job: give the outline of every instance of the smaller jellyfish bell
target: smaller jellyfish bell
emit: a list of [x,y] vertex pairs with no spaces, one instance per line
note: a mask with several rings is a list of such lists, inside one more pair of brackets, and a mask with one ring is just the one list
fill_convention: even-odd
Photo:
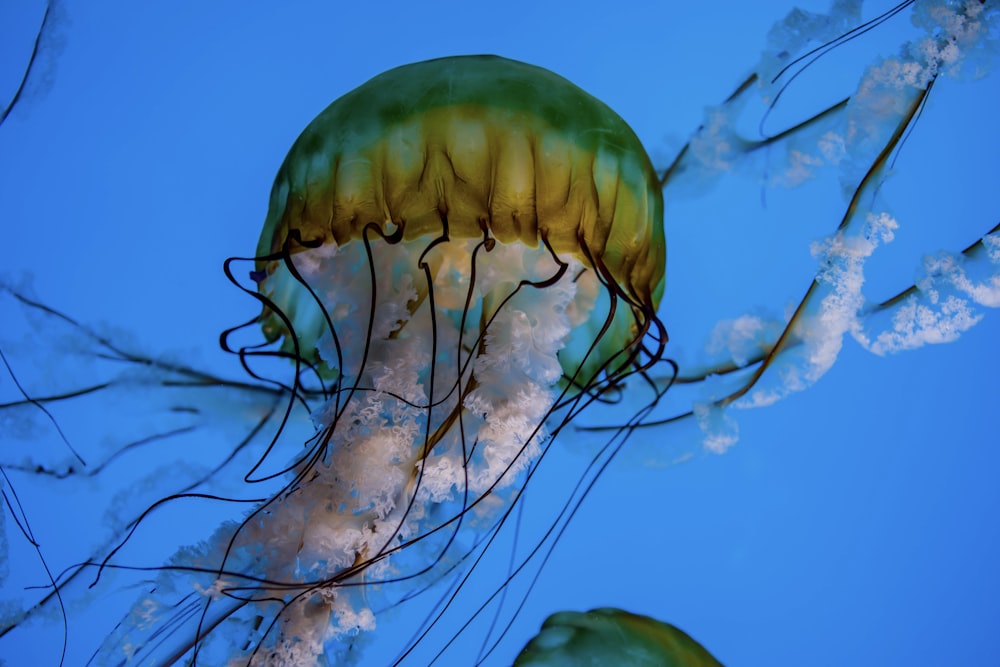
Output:
[[295,464],[293,482],[239,526],[222,571],[256,577],[257,597],[284,600],[276,624],[255,651],[288,660],[317,656],[330,639],[374,626],[372,596],[405,582],[411,590],[438,578],[474,547],[476,538],[508,508],[544,445],[572,415],[606,389],[659,360],[667,336],[655,313],[663,288],[665,257],[660,186],[650,160],[632,130],[607,106],[550,71],[497,57],[479,56],[433,60],[389,70],[334,102],[308,126],[293,146],[276,176],[253,275],[265,308],[261,318],[265,335],[322,383],[325,399],[312,413],[317,432]]
[[616,664],[632,667],[722,667],[720,663],[699,643],[677,627],[650,617],[612,608],[600,608],[585,612],[565,611],[554,613],[545,620],[539,633],[530,640],[514,662],[514,667],[579,667]]

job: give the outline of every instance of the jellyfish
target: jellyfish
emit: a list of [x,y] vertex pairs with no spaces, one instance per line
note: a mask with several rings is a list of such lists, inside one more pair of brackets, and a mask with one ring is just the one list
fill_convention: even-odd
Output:
[[[260,317],[265,336],[297,366],[292,394],[317,398],[309,411],[318,431],[285,470],[292,478],[229,536],[225,556],[213,577],[223,604],[209,602],[202,625],[215,626],[213,607],[229,618],[233,606],[278,600],[281,608],[248,658],[293,665],[314,661],[332,637],[376,625],[370,601],[380,587],[420,583],[454,567],[468,549],[462,528],[501,521],[517,486],[572,413],[660,360],[667,336],[656,316],[665,263],[660,184],[649,160],[631,129],[608,108],[559,76],[532,66],[489,55],[430,60],[388,71],[334,102],[298,137],[275,180],[253,273],[266,312]],[[249,365],[259,351],[240,349]]]
[[531,639],[515,660],[515,667],[558,665],[569,667],[582,667],[586,665],[627,664],[633,667],[719,667],[720,663],[700,644],[676,626],[647,616],[634,614],[617,608],[600,608],[585,612],[564,611],[555,613],[545,620],[539,633]]
[[[256,378],[259,358],[284,357],[295,365],[284,385],[286,417],[305,408],[316,429],[296,451],[275,436],[244,478],[250,485],[283,476],[279,488],[235,525],[226,524],[205,544],[174,560],[155,587],[174,594],[173,580],[186,576],[209,592],[198,611],[157,594],[145,595],[100,649],[102,659],[170,664],[188,654],[193,662],[213,656],[214,627],[243,620],[249,642],[227,658],[257,664],[310,664],[323,655],[329,640],[375,628],[375,598],[401,598],[459,568],[475,544],[475,529],[502,524],[525,478],[573,414],[660,362],[667,336],[655,313],[663,288],[665,258],[660,181],[638,139],[618,115],[571,83],[543,69],[491,55],[432,60],[391,70],[333,102],[299,136],[276,176],[252,275],[264,312],[256,319],[271,347],[231,346],[242,328],[227,331],[222,341]],[[97,567],[98,574],[117,568],[118,544]],[[181,491],[168,500],[177,503],[203,494]],[[145,514],[130,523],[130,531],[144,531]]]
[[[933,124],[935,104],[988,68],[996,11],[991,3],[906,3],[872,19],[843,2],[824,15],[794,12],[774,29],[761,61],[669,156],[648,139],[654,160],[613,113],[571,144],[590,155],[590,172],[606,173],[623,147],[644,166],[615,177],[641,174],[654,211],[662,189],[671,244],[671,288],[658,273],[664,237],[660,225],[595,227],[609,238],[580,237],[519,213],[503,225],[463,204],[483,186],[467,176],[469,157],[488,155],[490,171],[508,151],[559,162],[558,132],[541,132],[526,119],[565,129],[606,107],[556,76],[509,60],[393,55],[392,64],[417,60],[349,93],[304,132],[277,175],[257,251],[225,266],[255,308],[240,320],[192,269],[207,246],[231,248],[248,225],[217,239],[230,197],[207,173],[248,175],[247,145],[274,143],[281,155],[315,110],[296,120],[284,139],[198,133],[258,108],[252,103],[219,119],[197,103],[172,116],[199,146],[200,181],[187,182],[180,167],[114,192],[115,210],[143,211],[144,225],[123,225],[105,238],[135,245],[138,229],[162,233],[139,252],[117,252],[115,289],[135,289],[133,313],[156,303],[182,325],[160,328],[185,339],[205,327],[239,363],[240,377],[218,369],[219,359],[148,352],[151,343],[108,330],[15,282],[5,282],[5,306],[25,307],[32,333],[24,347],[3,343],[13,397],[1,406],[11,448],[4,452],[6,549],[25,603],[6,613],[0,652],[13,641],[86,646],[83,662],[194,660],[198,665],[309,659],[382,662],[508,662],[536,621],[528,603],[545,600],[545,615],[568,604],[551,596],[599,594],[579,608],[625,604],[618,596],[647,596],[638,610],[660,616],[681,597],[650,592],[682,579],[671,566],[690,552],[704,584],[685,611],[693,617],[725,588],[738,603],[742,588],[791,568],[781,546],[752,574],[715,587],[710,575],[740,561],[741,524],[709,548],[697,538],[726,521],[725,511],[697,523],[714,496],[745,508],[807,473],[800,469],[746,497],[700,474],[694,458],[727,452],[701,469],[730,470],[766,447],[734,446],[738,422],[790,418],[780,399],[812,386],[795,401],[825,395],[829,407],[786,436],[811,442],[860,411],[849,401],[862,387],[830,396],[823,377],[853,344],[877,356],[970,335],[988,326],[997,255],[995,221],[963,207],[958,213],[973,230],[917,243],[933,253],[916,270],[898,260],[880,277],[877,260],[905,242],[906,216],[891,196],[900,176],[934,169],[911,158]],[[785,114],[802,80],[913,5],[922,33],[897,54],[877,61],[844,98],[819,96]],[[515,86],[499,99],[493,133],[479,132],[453,95],[478,83],[445,71],[460,62],[509,67],[541,82],[530,94]],[[198,218],[181,251],[152,260],[177,221],[155,221],[163,201],[189,198],[180,218]],[[673,105],[653,95],[685,79],[666,66],[645,81],[642,110],[656,110],[658,132]],[[52,540],[37,527],[40,498],[51,499],[58,534],[80,542],[72,558],[52,560]],[[268,105],[302,96],[317,109],[329,101],[329,86],[281,81]],[[94,424],[93,415],[109,415],[110,440],[82,443],[74,426]],[[756,279],[798,263],[803,270],[780,277],[782,298],[768,301]],[[690,627],[729,664],[738,653],[708,632],[705,616]],[[349,203],[323,192],[333,181],[338,191],[369,187],[372,195]],[[20,104],[4,122],[4,141],[15,141],[11,131],[33,107]],[[39,355],[56,361],[30,383],[25,365]],[[518,172],[507,182],[511,192],[549,176]],[[381,79],[379,97],[407,97],[385,108],[364,98]],[[751,210],[778,211],[791,206],[783,215],[738,225]],[[575,571],[574,585],[552,589],[553,574]],[[744,253],[721,251],[750,227]],[[749,176],[751,197],[721,185]],[[193,317],[189,305],[204,301],[218,311]],[[86,502],[88,486],[100,488],[101,509]],[[583,518],[595,504],[608,513],[596,523]],[[717,206],[710,220],[683,206]],[[117,614],[95,613],[114,594]],[[71,280],[61,290],[84,290],[85,280]],[[510,49],[474,45],[445,52]],[[31,577],[17,572],[26,559],[36,567]],[[835,191],[815,198],[817,181]],[[81,201],[112,194],[99,187]],[[925,187],[922,207],[938,199]],[[698,301],[685,311],[679,293]],[[463,85],[429,85],[437,77]],[[887,437],[872,452],[892,449]],[[46,197],[23,197],[44,208]]]

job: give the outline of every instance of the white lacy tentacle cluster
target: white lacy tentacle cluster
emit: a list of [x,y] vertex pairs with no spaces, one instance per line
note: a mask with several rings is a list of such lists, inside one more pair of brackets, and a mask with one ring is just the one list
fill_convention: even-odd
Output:
[[[466,524],[487,525],[503,503],[479,502],[482,498],[510,497],[505,492],[537,457],[563,370],[558,356],[571,332],[571,313],[578,318],[594,305],[587,293],[576,300],[579,266],[574,260],[556,283],[543,286],[561,267],[546,249],[497,244],[488,253],[472,241],[450,241],[423,255],[427,242],[390,244],[380,239],[372,243],[370,258],[362,243],[325,246],[294,257],[297,270],[319,297],[330,322],[316,344],[320,356],[339,376],[339,390],[312,415],[320,437],[328,438],[324,455],[292,492],[270,504],[267,514],[249,525],[241,539],[259,546],[272,578],[306,582],[327,582],[282,614],[279,645],[271,647],[261,659],[276,664],[302,664],[320,654],[326,641],[376,625],[370,603],[381,580],[414,577],[414,585],[434,574],[415,576],[427,563],[448,562],[447,553],[417,559],[410,554],[436,549],[447,535],[429,535],[442,522],[459,517]],[[359,561],[368,564],[349,580],[367,582],[364,594],[337,577]]]

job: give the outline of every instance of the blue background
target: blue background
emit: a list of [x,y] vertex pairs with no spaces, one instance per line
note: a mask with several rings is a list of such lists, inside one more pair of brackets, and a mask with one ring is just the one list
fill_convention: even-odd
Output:
[[[253,253],[274,173],[297,134],[329,102],[383,70],[405,63],[453,54],[495,53],[554,69],[610,105],[632,125],[658,164],[664,164],[701,121],[703,107],[722,101],[757,61],[770,25],[788,12],[789,3],[536,3],[497,3],[66,3],[57,33],[63,42],[47,85],[39,77],[0,130],[0,208],[4,273],[28,271],[41,298],[81,319],[131,331],[148,350],[195,350],[212,367],[233,368],[214,348],[220,330],[244,320],[252,306],[227,283],[219,267],[227,256]],[[955,343],[879,358],[847,340],[837,365],[813,387],[765,409],[735,412],[741,441],[722,456],[705,453],[684,427],[645,435],[608,468],[561,541],[498,659],[506,661],[554,610],[616,606],[670,620],[698,638],[726,665],[1000,664],[1000,488],[999,483],[1000,316],[986,311],[984,320]],[[808,243],[833,232],[844,202],[826,191],[768,191],[739,175],[703,190],[667,191],[668,285],[661,314],[671,334],[670,356],[696,353],[712,323],[759,307],[778,313],[801,297],[816,267]],[[998,222],[1000,76],[971,83],[942,82],[896,164],[896,173],[882,192],[902,226],[896,240],[871,265],[871,296],[886,297],[911,284],[922,252],[965,247]],[[905,15],[803,75],[788,96],[787,114],[794,118],[847,95],[874,53],[894,53],[909,20]],[[0,14],[3,98],[16,89],[40,16],[39,6],[16,2]],[[59,530],[59,507],[72,499],[51,496],[32,506],[43,547]],[[23,645],[0,642],[0,657],[26,665]],[[58,645],[31,646],[37,664],[55,664]],[[546,504],[544,489],[535,488],[524,511]],[[690,451],[688,463],[667,465]]]

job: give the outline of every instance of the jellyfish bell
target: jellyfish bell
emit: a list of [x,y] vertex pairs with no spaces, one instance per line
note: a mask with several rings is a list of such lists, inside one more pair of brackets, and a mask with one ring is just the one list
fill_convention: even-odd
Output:
[[[302,345],[309,350],[326,326],[323,311],[278,259],[286,248],[290,254],[319,246],[326,253],[378,235],[386,244],[399,245],[419,262],[429,240],[456,241],[432,254],[432,275],[453,264],[458,245],[484,240],[488,254],[495,242],[542,257],[562,257],[580,264],[583,270],[570,272],[583,294],[598,295],[600,282],[623,303],[609,320],[607,336],[599,336],[599,348],[588,363],[591,376],[611,352],[626,349],[653,321],[664,286],[665,250],[661,186],[649,158],[633,131],[613,110],[563,78],[544,69],[495,56],[468,56],[437,59],[397,68],[376,77],[333,103],[307,127],[293,146],[276,177],[258,250],[259,259],[260,291],[288,316]],[[265,315],[264,330],[270,338],[287,335],[287,325]],[[563,368],[588,355],[571,345],[575,355]],[[467,283],[459,269],[454,277]]]
[[[317,660],[328,642],[374,628],[376,599],[387,605],[457,569],[487,529],[503,519],[542,451],[570,417],[613,386],[659,362],[667,336],[655,313],[663,290],[665,255],[660,184],[640,141],[618,114],[574,85],[544,69],[489,55],[432,60],[390,70],[335,101],[310,124],[294,144],[276,177],[252,275],[265,309],[259,319],[266,337],[296,363],[292,400],[309,400],[316,432],[288,466],[290,481],[233,530],[220,532],[213,550],[225,553],[203,585],[214,590],[205,601],[200,628],[238,618],[247,624],[246,661],[299,665]],[[167,649],[159,642],[151,650],[174,659],[212,640],[201,628]]]
[[563,611],[554,613],[545,620],[539,633],[530,640],[515,660],[514,667],[581,667],[617,664],[633,667],[721,667],[721,663],[712,656],[702,645],[676,626],[651,617],[613,608],[599,608],[585,612]]

